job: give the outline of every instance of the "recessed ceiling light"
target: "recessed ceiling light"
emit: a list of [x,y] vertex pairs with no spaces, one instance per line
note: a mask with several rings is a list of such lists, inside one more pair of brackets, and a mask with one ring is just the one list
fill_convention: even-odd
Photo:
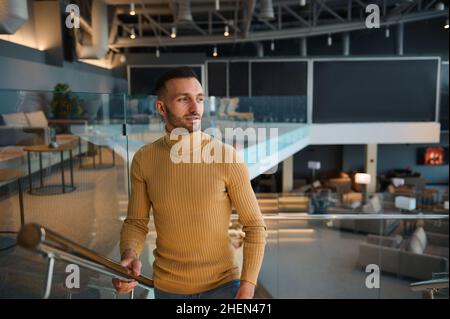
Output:
[[224,36],[227,37],[230,35],[229,30],[229,29],[228,25],[225,25]]

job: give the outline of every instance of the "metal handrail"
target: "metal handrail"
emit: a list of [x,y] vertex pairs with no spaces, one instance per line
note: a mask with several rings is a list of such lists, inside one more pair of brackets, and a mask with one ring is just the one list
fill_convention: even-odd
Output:
[[54,259],[59,259],[68,262],[77,264],[84,268],[108,275],[123,280],[135,280],[139,286],[145,289],[150,290],[154,287],[153,280],[142,275],[138,276],[128,273],[127,269],[118,263],[111,260],[67,239],[53,231],[41,225],[30,223],[22,227],[17,236],[17,241],[18,245],[26,249],[38,252],[44,255],[48,258],[48,264],[46,284],[44,298],[49,298],[53,272]]
[[449,279],[447,278],[444,278],[440,279],[435,279],[426,281],[418,282],[410,284],[411,289],[414,291],[423,291],[435,289],[441,289],[448,288],[449,286]]
[[[264,220],[393,220],[391,219],[400,220],[449,220],[449,214],[370,214],[366,213],[332,214],[310,214],[298,212],[292,212],[285,211],[277,213],[262,213]],[[233,220],[238,220],[240,215],[232,213],[231,218]]]

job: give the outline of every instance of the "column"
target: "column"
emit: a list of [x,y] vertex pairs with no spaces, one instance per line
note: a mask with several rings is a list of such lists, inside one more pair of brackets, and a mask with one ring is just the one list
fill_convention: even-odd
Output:
[[367,185],[366,188],[367,193],[372,193],[376,192],[377,172],[377,144],[367,144],[365,150],[365,169],[366,173],[371,175],[371,180],[370,184]]
[[282,192],[291,192],[293,189],[293,179],[294,175],[293,168],[293,162],[294,164],[293,156],[290,157],[283,161],[282,176]]

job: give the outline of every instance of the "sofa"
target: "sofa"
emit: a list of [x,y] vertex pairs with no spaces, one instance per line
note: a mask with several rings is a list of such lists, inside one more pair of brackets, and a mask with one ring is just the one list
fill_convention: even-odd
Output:
[[347,176],[341,176],[343,177],[335,178],[331,178],[327,180],[326,179],[325,185],[327,188],[331,188],[334,192],[341,194],[343,194],[348,193],[352,191],[352,179]]
[[[400,226],[400,221],[391,219],[343,219],[339,220],[334,220],[332,226],[333,228],[360,233],[368,234],[389,235]],[[343,198],[343,202],[338,206],[333,206],[328,209],[329,213],[336,214],[364,214],[368,215],[373,214],[380,214],[385,213],[382,194],[376,194],[369,199],[366,204],[354,208],[348,207],[354,203],[359,204],[363,199],[363,193],[349,193]]]
[[0,126],[0,168],[6,169],[9,168],[15,168],[23,165],[26,161],[26,152],[22,149],[26,146],[45,143],[46,137],[46,130],[42,127],[31,127],[24,113],[18,113],[2,114]]
[[[50,123],[42,110],[30,112],[18,112],[1,114],[0,129],[0,168],[6,169],[15,168],[23,168],[26,163],[27,154],[23,149],[27,146],[33,145],[46,144],[50,142],[49,130],[48,129]],[[75,143],[79,143],[79,137],[71,134],[56,134],[56,141],[58,144]],[[78,153],[82,152],[79,146],[78,148]]]
[[[366,241],[360,243],[358,262],[358,266],[364,268],[370,264],[377,264],[382,272],[393,274],[400,276],[422,280],[429,280],[433,273],[448,272],[449,239],[448,234],[433,233],[428,231],[424,231],[422,227],[419,227],[410,238],[404,238],[400,235],[392,236],[388,236],[368,235]],[[423,242],[416,240],[419,233],[421,233]],[[413,243],[416,244],[414,249]]]

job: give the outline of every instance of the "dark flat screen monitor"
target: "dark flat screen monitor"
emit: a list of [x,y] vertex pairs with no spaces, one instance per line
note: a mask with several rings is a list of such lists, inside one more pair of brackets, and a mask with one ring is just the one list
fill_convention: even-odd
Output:
[[448,165],[448,159],[449,151],[448,147],[443,147],[439,146],[433,147],[423,147],[418,149],[418,165],[435,166]]
[[352,60],[331,60],[314,62],[313,101],[313,123],[385,122],[421,122],[436,121],[436,111],[439,59],[435,58],[417,58],[403,59],[387,58],[382,60],[378,59]]

